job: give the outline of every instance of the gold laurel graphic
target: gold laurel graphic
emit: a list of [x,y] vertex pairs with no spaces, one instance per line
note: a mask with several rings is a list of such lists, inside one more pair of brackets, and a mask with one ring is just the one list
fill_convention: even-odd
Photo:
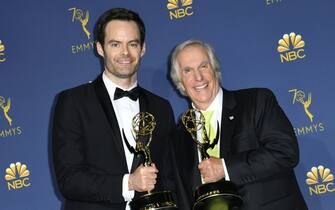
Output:
[[302,36],[298,34],[297,36],[294,32],[291,32],[290,35],[286,34],[283,35],[283,38],[278,41],[278,45],[277,51],[281,53],[282,52],[284,52],[290,50],[290,46],[292,43],[293,49],[296,49],[301,48],[305,46],[305,42],[302,40]]
[[321,178],[322,182],[326,182],[334,180],[334,178],[333,174],[330,173],[330,169],[328,168],[323,168],[325,167],[321,165],[317,167],[312,167],[310,172],[307,173],[307,177],[306,182],[308,185],[317,184],[319,183],[319,178]]
[[[11,163],[9,168],[6,169],[6,171],[5,180],[9,181],[18,178],[21,178],[26,177],[30,175],[30,171],[28,170],[26,165],[19,162],[15,163],[17,164]],[[18,174],[18,177],[17,176]]]
[[168,2],[167,7],[169,10],[178,8],[178,0],[168,0],[169,4]]

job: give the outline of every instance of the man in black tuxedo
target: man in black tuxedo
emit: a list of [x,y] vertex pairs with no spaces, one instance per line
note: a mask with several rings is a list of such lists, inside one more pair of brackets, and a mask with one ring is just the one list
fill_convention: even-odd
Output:
[[[53,152],[55,171],[59,189],[65,199],[63,206],[65,210],[122,210],[129,209],[128,203],[139,194],[154,190],[171,190],[175,187],[171,176],[172,167],[170,163],[169,137],[171,132],[175,127],[173,111],[168,101],[138,86],[137,81],[137,73],[141,58],[145,52],[145,27],[140,17],[135,12],[121,8],[114,8],[104,13],[99,19],[96,26],[97,52],[102,57],[104,65],[104,72],[91,83],[86,84],[64,91],[59,94],[55,109],[53,125]],[[122,136],[122,129],[131,146],[135,147],[135,141],[132,131],[132,118],[139,112],[149,112],[155,117],[156,127],[153,132],[150,147],[153,164],[149,166],[143,166],[140,160],[130,152]]]
[[214,131],[220,131],[220,137],[217,147],[216,158],[214,155],[207,159],[200,161],[196,145],[180,120],[178,126],[178,139],[175,143],[176,158],[179,164],[178,169],[181,179],[179,186],[180,197],[183,201],[184,209],[190,209],[194,201],[192,194],[196,187],[203,183],[214,182],[224,179],[235,183],[243,200],[242,210],[305,210],[307,207],[298,186],[293,169],[298,163],[299,159],[298,143],[291,124],[278,104],[274,95],[269,89],[257,88],[229,91],[221,87],[221,77],[220,66],[212,48],[207,44],[197,40],[188,40],[176,46],[171,55],[171,70],[170,75],[177,89],[191,100],[191,106],[204,113],[208,112],[212,113],[210,123]]

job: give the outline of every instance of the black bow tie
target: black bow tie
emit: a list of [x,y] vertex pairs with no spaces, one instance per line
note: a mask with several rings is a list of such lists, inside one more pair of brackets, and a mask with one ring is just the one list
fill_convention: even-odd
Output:
[[132,89],[129,91],[125,91],[119,88],[116,88],[114,95],[114,100],[120,99],[120,98],[124,97],[128,97],[133,100],[136,101],[138,99],[139,95],[139,89],[137,85],[136,87]]

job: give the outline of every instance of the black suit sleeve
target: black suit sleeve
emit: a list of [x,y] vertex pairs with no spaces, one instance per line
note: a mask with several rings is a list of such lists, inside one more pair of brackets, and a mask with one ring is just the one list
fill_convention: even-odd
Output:
[[86,157],[85,132],[82,125],[82,115],[79,108],[81,105],[74,99],[75,97],[69,92],[64,92],[59,95],[55,108],[52,135],[52,141],[53,157],[56,177],[60,191],[66,199],[90,202],[105,201],[116,203],[123,203],[124,201],[122,194],[122,181],[123,175],[121,172],[111,173],[90,165],[87,161]]
[[[241,142],[240,148],[237,148],[238,152],[225,159],[231,180],[237,184],[241,185],[259,181],[286,173],[292,170],[298,164],[299,158],[299,151],[296,137],[291,124],[280,107],[275,97],[271,91],[266,89],[258,89],[252,97],[248,97],[244,102],[242,114],[243,119],[237,127],[240,130],[233,140]],[[243,149],[242,146],[248,149]]]

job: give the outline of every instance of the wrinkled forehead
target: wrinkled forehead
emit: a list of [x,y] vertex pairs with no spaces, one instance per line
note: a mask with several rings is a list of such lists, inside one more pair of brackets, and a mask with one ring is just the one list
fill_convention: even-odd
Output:
[[180,68],[184,68],[187,67],[195,68],[204,63],[209,63],[209,57],[206,50],[202,45],[198,44],[194,44],[184,47],[177,55],[177,61],[179,65]]

